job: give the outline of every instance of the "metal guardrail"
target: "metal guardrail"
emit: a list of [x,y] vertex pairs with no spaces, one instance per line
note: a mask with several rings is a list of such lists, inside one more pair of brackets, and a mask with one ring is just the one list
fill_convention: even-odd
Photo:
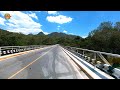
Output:
[[[79,48],[67,46],[64,47],[64,48],[70,51],[76,53],[74,54],[78,54],[80,57],[81,58],[85,60],[93,65],[97,67],[103,71],[116,78],[120,79],[120,69],[112,67],[112,65],[109,65],[111,64],[107,61],[109,60],[105,60],[107,59],[103,56],[105,55],[115,57],[120,58],[120,55],[119,54],[115,54],[103,52],[91,50]],[[85,55],[85,52],[88,52],[93,53],[94,57],[92,58]],[[97,54],[100,59],[101,57],[101,60],[105,63],[102,63],[98,60],[97,59]],[[78,52],[81,51],[82,51],[82,53]]]
[[[87,56],[85,56],[85,52],[88,51],[86,52],[90,52],[94,54],[94,60],[96,60],[96,56],[98,55],[103,61],[105,63],[110,65],[110,64],[103,55],[105,55],[115,57],[120,58],[120,55],[119,54],[115,54],[103,52],[91,50],[80,48],[73,47],[67,46],[64,47],[67,49],[72,50],[78,52],[80,52],[77,50],[81,50],[82,52],[80,55],[87,58]],[[90,57],[89,56],[89,58],[90,58]]]
[[[31,45],[27,46],[4,46],[0,47],[0,56],[11,54],[20,52],[32,50],[42,48],[46,46],[46,45]],[[48,46],[49,45],[47,45],[47,46]]]

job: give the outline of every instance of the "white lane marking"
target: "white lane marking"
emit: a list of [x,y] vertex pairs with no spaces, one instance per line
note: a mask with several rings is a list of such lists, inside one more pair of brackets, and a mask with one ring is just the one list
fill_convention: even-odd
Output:
[[[94,66],[93,66],[87,62],[78,57],[72,53],[67,50],[67,51],[77,58],[81,61],[85,63],[87,65],[93,69],[97,72],[104,76],[105,77],[109,79],[114,79],[114,78],[104,72],[103,72],[97,68],[94,69]],[[97,74],[96,73],[96,75],[97,75]]]
[[18,71],[14,74],[7,79],[9,79],[13,78],[15,76],[25,69],[32,64],[38,60],[45,55],[50,51],[53,49],[54,48],[51,49],[36,59],[23,68],[22,69]]
[[[81,79],[85,79],[84,78],[81,73],[80,73],[76,67],[74,62],[70,60],[68,60],[71,64],[75,70],[75,72],[76,70],[79,75],[80,75]],[[65,52],[63,48],[61,46],[61,49]],[[68,58],[68,55],[65,53],[67,56]],[[69,58],[70,58],[71,57],[69,57]]]
[[[81,68],[83,68],[91,77],[95,79],[103,79],[101,78],[97,75],[95,73],[93,73],[93,71],[90,70],[90,69],[83,64],[77,59],[75,57],[72,57],[75,56],[75,55],[70,52],[68,50],[64,49],[68,55],[70,55],[71,58],[77,63],[78,63]],[[69,53],[68,52],[69,52]],[[72,55],[73,55],[73,56]],[[92,75],[91,74],[92,74]]]

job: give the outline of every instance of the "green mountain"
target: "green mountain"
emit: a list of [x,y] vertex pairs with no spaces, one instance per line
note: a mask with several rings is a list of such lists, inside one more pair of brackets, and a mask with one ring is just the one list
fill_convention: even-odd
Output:
[[[78,36],[74,35],[67,34],[60,32],[53,32],[47,35],[50,37],[54,37],[61,38],[76,38]],[[80,38],[81,38],[81,37],[80,36]]]
[[36,35],[46,35],[42,32],[40,32]]

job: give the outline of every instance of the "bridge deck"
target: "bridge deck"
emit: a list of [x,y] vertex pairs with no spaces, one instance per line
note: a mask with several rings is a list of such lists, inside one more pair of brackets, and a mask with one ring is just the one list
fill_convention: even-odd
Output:
[[88,78],[75,64],[71,59],[62,49],[63,48],[58,45],[53,45],[55,46],[50,46],[39,49],[34,50],[30,51],[27,51],[14,54],[4,56],[0,57],[0,78],[3,79],[81,79]]

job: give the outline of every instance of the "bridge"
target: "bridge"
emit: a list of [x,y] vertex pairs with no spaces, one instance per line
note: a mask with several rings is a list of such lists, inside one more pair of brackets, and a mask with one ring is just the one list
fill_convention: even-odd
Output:
[[[119,79],[120,77],[120,69],[114,68],[111,65],[106,59],[104,55],[106,55],[120,58],[120,55],[96,51],[85,49],[73,47],[66,46],[62,46],[58,44],[54,45],[41,45],[21,46],[6,46],[0,47],[0,79]],[[102,61],[98,60],[97,59],[98,56],[101,60]],[[94,54],[93,55],[89,54],[89,52]]]

